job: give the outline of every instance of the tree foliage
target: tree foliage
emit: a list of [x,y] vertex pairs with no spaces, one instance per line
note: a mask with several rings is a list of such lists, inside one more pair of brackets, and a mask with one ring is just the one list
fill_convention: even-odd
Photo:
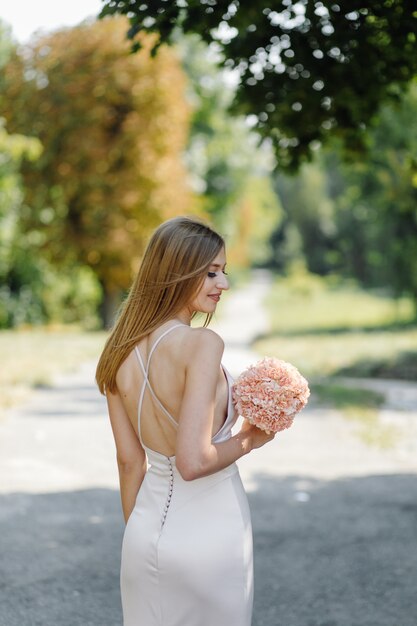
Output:
[[334,268],[334,248],[337,237],[337,230],[335,222],[335,210],[333,198],[329,196],[328,181],[328,173],[320,160],[316,158],[315,162],[303,165],[297,176],[290,176],[279,173],[275,176],[275,190],[282,203],[285,216],[277,230],[273,233],[274,264],[281,269],[287,268],[302,258],[306,260],[310,273],[325,274]]
[[365,287],[388,288],[392,294],[411,296],[417,306],[417,130],[415,122],[417,110],[417,84],[413,83],[398,105],[383,105],[374,129],[369,135],[368,159],[347,164],[341,161],[337,145],[319,152],[314,163],[303,166],[297,177],[277,175],[276,188],[285,211],[285,219],[273,237],[275,263],[282,268],[286,268],[301,255],[310,271],[325,274],[331,272],[354,278]]
[[192,108],[191,126],[186,158],[194,189],[201,197],[204,210],[209,214],[218,228],[222,229],[227,221],[229,209],[239,200],[244,182],[255,169],[269,169],[266,153],[260,146],[260,137],[251,131],[243,116],[230,116],[229,107],[235,92],[235,87],[228,82],[224,72],[219,71],[216,56],[205,43],[195,36],[178,37],[176,48],[180,55],[183,67],[188,77],[187,96]]
[[227,237],[229,265],[244,267],[267,258],[269,251],[269,234],[279,221],[281,216],[277,199],[271,188],[271,175],[274,160],[271,146],[250,128],[244,116],[231,115],[229,107],[234,97],[236,86],[231,84],[226,73],[218,68],[215,54],[198,36],[179,36],[175,48],[179,51],[184,69],[189,79],[187,94],[193,113],[186,159],[193,186],[200,199],[203,208],[218,229]]
[[41,304],[39,299],[29,285],[28,277],[37,273],[36,261],[30,257],[26,249],[25,256],[21,254],[21,234],[19,219],[20,210],[23,200],[23,192],[20,174],[20,166],[23,158],[32,161],[38,159],[41,152],[41,146],[38,140],[20,135],[12,135],[7,133],[4,126],[4,120],[0,119],[0,328],[15,325],[21,322],[37,321],[42,317]]
[[317,142],[325,143],[330,136],[339,136],[349,154],[363,151],[366,141],[365,127],[372,121],[380,103],[395,97],[417,72],[417,14],[414,0],[282,0],[273,3],[268,0],[258,0],[249,4],[233,0],[148,0],[104,0],[103,16],[121,13],[129,16],[131,24],[128,36],[135,38],[139,32],[156,32],[160,35],[154,46],[171,41],[178,27],[185,33],[197,33],[207,42],[214,45],[223,53],[223,65],[236,72],[240,79],[234,105],[239,111],[256,116],[258,130],[273,140],[280,167],[294,169],[310,156]]
[[[23,159],[33,161],[40,157],[41,145],[37,139],[18,134],[9,134],[5,127],[5,120],[0,117],[0,328],[16,325],[20,323],[37,321],[42,318],[42,306],[34,285],[33,276],[37,274],[37,263],[26,248],[22,255],[22,236],[19,219],[23,196],[22,182],[20,174],[20,169]],[[10,29],[0,21],[0,69],[6,64],[14,49]],[[0,80],[0,100],[3,96],[2,91],[3,85]]]
[[24,171],[27,209],[20,215],[25,229],[36,239],[40,253],[58,265],[79,264],[91,267],[101,283],[108,302],[129,284],[149,231],[163,219],[188,210],[191,198],[181,157],[187,140],[189,110],[184,98],[185,78],[174,52],[165,47],[156,59],[149,56],[152,36],[143,36],[141,53],[133,56],[125,39],[126,21],[120,18],[56,32],[34,42],[12,58],[5,68],[5,95],[3,107],[8,127],[12,132],[31,133],[43,143],[43,153],[35,164],[26,164]]
[[241,196],[235,207],[234,218],[230,225],[228,244],[228,257],[232,264],[245,268],[252,266],[264,266],[270,259],[272,253],[271,242],[271,234],[282,220],[282,209],[279,199],[274,191],[271,176],[257,176],[253,172],[244,183]]
[[398,106],[383,106],[377,126],[370,136],[369,159],[355,164],[348,168],[340,163],[339,174],[344,185],[344,192],[336,197],[337,228],[342,242],[340,264],[345,270],[349,270],[365,284],[389,285],[397,295],[406,294],[413,298],[417,309],[417,128],[415,121],[417,110],[417,84],[413,83]]

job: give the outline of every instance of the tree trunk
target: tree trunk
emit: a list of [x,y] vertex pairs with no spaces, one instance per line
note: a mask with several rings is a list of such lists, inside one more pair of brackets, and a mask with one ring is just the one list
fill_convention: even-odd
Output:
[[412,296],[413,300],[414,315],[414,319],[417,323],[417,292],[413,292]]
[[122,294],[121,290],[109,290],[106,286],[102,284],[102,292],[103,294],[101,303],[99,308],[99,312],[103,328],[109,329],[113,326],[122,298]]

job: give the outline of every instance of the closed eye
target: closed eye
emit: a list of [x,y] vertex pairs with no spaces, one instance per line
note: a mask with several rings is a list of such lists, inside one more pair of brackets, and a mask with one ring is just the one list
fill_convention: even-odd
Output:
[[[217,276],[217,273],[215,272],[208,272],[208,276],[209,278],[213,278]],[[227,275],[227,272],[223,271],[222,273],[225,275]]]

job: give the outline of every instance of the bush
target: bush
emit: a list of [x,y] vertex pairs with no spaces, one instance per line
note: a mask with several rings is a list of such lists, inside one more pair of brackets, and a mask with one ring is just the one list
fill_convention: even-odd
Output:
[[99,324],[97,310],[101,297],[101,289],[92,271],[86,267],[75,266],[64,271],[58,271],[44,260],[37,260],[30,256],[24,256],[17,253],[13,261],[12,268],[3,280],[4,284],[0,289],[0,328],[13,328],[25,325],[38,325],[48,323],[80,323],[85,328],[90,329],[97,328]]

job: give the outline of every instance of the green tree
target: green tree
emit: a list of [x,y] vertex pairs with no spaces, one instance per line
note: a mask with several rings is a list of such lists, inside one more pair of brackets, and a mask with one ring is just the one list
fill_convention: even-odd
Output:
[[[23,192],[20,171],[22,159],[33,161],[40,157],[41,143],[36,139],[17,134],[10,134],[6,131],[4,119],[0,118],[0,328],[12,326],[22,322],[40,321],[43,316],[41,299],[38,292],[39,282],[33,281],[33,277],[38,274],[37,260],[25,249],[25,255],[21,254],[22,234],[19,226],[19,216],[23,198]],[[15,47],[11,37],[11,30],[0,20],[0,69],[7,63]],[[0,73],[0,101],[3,96]]]
[[250,172],[265,165],[265,158],[260,147],[260,137],[250,130],[243,117],[231,116],[229,110],[236,88],[227,82],[227,77],[218,68],[215,54],[196,36],[178,37],[176,48],[179,52],[182,64],[189,80],[187,91],[192,110],[192,120],[186,158],[194,189],[201,197],[203,207],[219,228],[223,228],[229,220],[228,212],[242,194],[242,184]]
[[[369,159],[349,166],[339,164],[339,175],[345,186],[344,192],[337,197],[337,227],[340,238],[340,266],[348,270],[365,284],[391,287],[397,295],[408,294],[414,299],[417,314],[417,128],[415,122],[417,111],[417,84],[413,83],[399,105],[383,107],[376,127],[369,139]],[[337,160],[332,156],[333,167]]]
[[262,0],[248,4],[233,0],[186,0],[144,2],[140,0],[104,0],[103,16],[121,13],[129,16],[131,24],[128,36],[135,38],[138,32],[158,32],[159,38],[154,45],[172,41],[178,28],[185,33],[198,33],[208,44],[214,44],[223,56],[222,65],[236,72],[240,79],[234,106],[240,112],[255,115],[258,131],[272,139],[277,154],[279,167],[295,168],[312,155],[312,151],[318,142],[325,143],[329,137],[338,136],[349,154],[365,149],[366,131],[381,102],[394,98],[417,72],[416,38],[417,34],[417,14],[414,0],[283,0],[273,3]]
[[202,207],[216,225],[227,237],[229,263],[236,266],[246,266],[264,261],[268,258],[270,230],[276,226],[281,216],[276,197],[271,188],[271,173],[274,161],[271,146],[252,130],[243,116],[233,116],[229,110],[236,91],[236,85],[230,82],[228,75],[217,67],[216,55],[198,36],[178,36],[176,47],[189,80],[187,92],[193,111],[186,160],[195,192],[199,195]]
[[166,47],[154,60],[149,55],[153,37],[143,36],[141,54],[131,55],[125,38],[126,20],[119,18],[60,31],[35,41],[20,54],[15,54],[5,68],[3,110],[10,132],[30,133],[39,138],[45,150],[35,164],[27,163],[24,168],[26,210],[22,211],[20,217],[23,227],[36,241],[41,255],[58,266],[85,265],[92,268],[103,289],[103,315],[105,323],[110,323],[122,289],[128,288],[149,231],[163,219],[188,210],[192,197],[187,185],[182,155],[187,139],[189,108],[184,99],[185,78],[175,54]]
[[278,227],[283,217],[283,212],[279,199],[274,191],[271,176],[257,176],[253,172],[244,183],[239,201],[235,207],[235,218],[230,226],[228,242],[228,256],[232,264],[242,267],[247,267],[253,265],[264,266],[269,263],[273,252],[271,245],[271,233]]
[[280,173],[275,176],[275,190],[281,201],[285,216],[278,231],[274,233],[272,240],[276,265],[281,268],[287,267],[302,258],[310,272],[321,274],[325,274],[334,268],[334,256],[333,251],[337,234],[334,202],[330,195],[328,185],[328,176],[321,159],[316,157],[315,162],[303,165],[300,169],[297,176],[290,176]]
[[23,199],[23,193],[20,175],[20,166],[23,158],[32,161],[38,159],[41,152],[41,146],[38,140],[20,135],[11,135],[6,132],[4,121],[0,119],[0,327],[12,326],[22,322],[40,321],[42,317],[42,305],[36,288],[31,279],[38,274],[37,261],[26,251],[26,255],[21,255],[21,236],[19,220],[19,215]]
[[330,271],[355,278],[362,286],[384,288],[396,296],[405,295],[412,297],[417,306],[417,130],[415,122],[417,111],[417,83],[413,83],[398,104],[387,104],[382,107],[374,128],[369,134],[368,158],[346,164],[340,157],[340,146],[334,141],[332,146],[318,152],[314,163],[303,166],[296,177],[287,177],[281,174],[276,174],[275,185],[285,212],[285,218],[272,239],[275,260],[278,266],[285,269],[297,258],[302,257],[310,271],[323,274]]

